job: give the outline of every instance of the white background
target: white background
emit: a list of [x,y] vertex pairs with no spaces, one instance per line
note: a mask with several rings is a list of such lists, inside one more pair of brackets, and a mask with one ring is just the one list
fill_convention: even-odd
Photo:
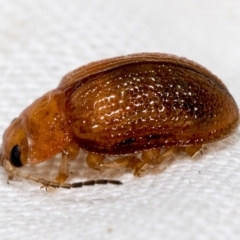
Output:
[[[10,121],[35,99],[47,91],[55,88],[63,75],[75,68],[92,61],[137,52],[165,52],[187,57],[203,65],[220,77],[227,86],[240,106],[240,0],[187,0],[177,1],[149,0],[145,1],[133,0],[100,0],[96,1],[74,0],[70,1],[58,0],[29,1],[25,0],[0,0],[0,136]],[[86,187],[81,189],[48,191],[40,190],[38,184],[20,179],[7,183],[7,173],[0,167],[0,239],[7,239],[122,239],[179,239],[184,240],[239,239],[240,233],[240,130],[231,137],[218,143],[210,145],[206,151],[194,161],[185,156],[179,158],[162,173],[156,174],[152,173],[140,179],[134,177],[130,174],[120,174],[117,178],[124,182],[124,186],[104,186]],[[78,180],[103,177],[102,173],[81,174],[82,169],[77,169]],[[48,169],[52,178],[55,165],[49,165]]]

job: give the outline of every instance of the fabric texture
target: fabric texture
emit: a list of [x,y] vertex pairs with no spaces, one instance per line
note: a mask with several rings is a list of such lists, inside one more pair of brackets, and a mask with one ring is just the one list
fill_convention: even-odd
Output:
[[[1,74],[0,85],[0,135],[14,118],[35,99],[58,85],[61,78],[68,72],[84,64],[100,59],[138,52],[164,52],[186,57],[200,63],[222,79],[240,106],[240,90],[239,74],[240,52],[240,1],[236,0],[169,1],[157,0],[139,1],[135,0],[121,1],[102,0],[94,1],[75,0],[71,1],[57,0],[50,1],[0,0],[0,70]],[[122,186],[105,185],[75,189],[61,189],[45,191],[39,184],[19,178],[7,183],[8,174],[0,167],[0,235],[2,240],[11,239],[82,239],[118,240],[122,239],[209,240],[240,239],[240,129],[233,136],[211,145],[193,160],[185,155],[176,156],[176,160],[163,171],[153,170],[141,178],[133,177],[131,173],[100,173],[89,170],[84,164],[84,155],[81,159],[82,168],[72,166],[69,182],[101,178],[114,177],[124,182]],[[53,180],[59,161],[52,163],[44,163],[30,169],[32,173]]]

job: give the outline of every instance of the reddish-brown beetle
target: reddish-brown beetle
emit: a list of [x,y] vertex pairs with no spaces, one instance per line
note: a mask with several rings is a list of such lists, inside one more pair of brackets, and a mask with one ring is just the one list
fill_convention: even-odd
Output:
[[[239,124],[239,110],[233,98],[223,83],[214,75],[203,67],[189,60],[166,54],[152,53],[143,53],[119,57],[96,62],[79,68],[71,72],[64,77],[57,88],[47,93],[35,101],[16,118],[5,131],[1,148],[1,163],[11,176],[19,175],[41,183],[46,186],[61,187],[67,188],[81,186],[82,183],[75,185],[64,183],[68,176],[68,160],[77,158],[80,149],[89,152],[86,160],[89,167],[99,170],[109,168],[132,168],[135,175],[139,175],[146,165],[160,164],[166,157],[180,150],[192,155],[201,149],[203,144],[213,142],[225,138],[234,132]],[[26,164],[35,164],[51,158],[61,151],[62,160],[56,181],[49,181],[21,173],[16,169]],[[105,160],[105,155],[121,155],[114,162]],[[100,180],[96,182],[90,181],[85,184],[104,183],[108,180]],[[142,152],[141,158],[136,157],[133,153]],[[110,183],[120,183],[114,180]]]

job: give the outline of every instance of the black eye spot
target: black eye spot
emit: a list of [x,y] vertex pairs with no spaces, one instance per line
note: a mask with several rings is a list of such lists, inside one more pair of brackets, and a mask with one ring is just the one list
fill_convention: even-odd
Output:
[[13,166],[17,167],[21,167],[22,165],[20,158],[21,153],[20,151],[20,147],[17,145],[15,145],[12,149],[10,155],[10,162]]

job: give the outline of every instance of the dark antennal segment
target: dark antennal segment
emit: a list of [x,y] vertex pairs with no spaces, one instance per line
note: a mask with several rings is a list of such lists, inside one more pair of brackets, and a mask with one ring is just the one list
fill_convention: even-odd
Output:
[[117,180],[116,180],[101,179],[97,180],[91,180],[82,182],[78,182],[74,183],[71,184],[72,188],[77,188],[85,186],[91,186],[96,184],[100,185],[111,184],[118,185],[122,185],[122,182]]

